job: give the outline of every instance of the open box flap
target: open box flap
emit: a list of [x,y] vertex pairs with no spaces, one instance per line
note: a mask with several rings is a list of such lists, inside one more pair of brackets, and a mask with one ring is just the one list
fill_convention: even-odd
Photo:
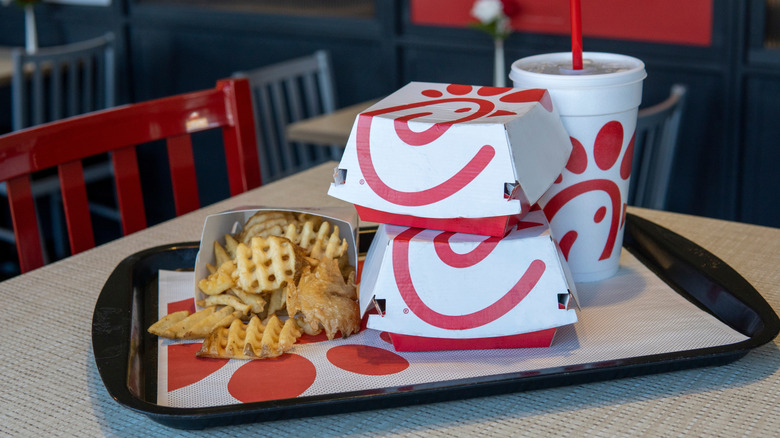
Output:
[[[533,204],[551,187],[554,181],[548,175],[559,175],[562,170],[561,163],[567,163],[572,150],[571,142],[566,132],[558,129],[542,129],[550,124],[548,120],[552,114],[555,119],[559,117],[554,107],[550,113],[541,105],[536,105],[521,119],[514,119],[506,123],[507,144],[511,145],[512,162],[517,180],[526,198]],[[549,147],[556,144],[565,143],[565,147]]]

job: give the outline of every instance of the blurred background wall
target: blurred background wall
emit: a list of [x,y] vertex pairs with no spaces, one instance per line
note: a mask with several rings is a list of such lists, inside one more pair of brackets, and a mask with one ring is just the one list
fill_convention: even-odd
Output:
[[[243,69],[251,69],[327,48],[333,56],[339,106],[344,106],[386,94],[412,80],[490,85],[492,78],[492,43],[487,35],[469,27],[471,0],[226,0],[101,0],[104,6],[83,5],[79,0],[36,3],[39,44],[45,46],[80,40],[113,31],[119,39],[120,91],[119,102],[132,102],[214,86],[216,80]],[[780,174],[775,168],[780,161],[780,126],[775,115],[780,97],[780,51],[778,43],[780,7],[777,0],[661,0],[650,2],[627,2],[619,0],[593,0],[583,3],[584,50],[624,53],[642,59],[647,67],[643,107],[664,100],[674,82],[688,85],[688,103],[672,180],[674,192],[668,205],[674,211],[780,227],[780,207],[775,200]],[[568,0],[516,0],[520,13],[512,22],[516,30],[506,41],[506,67],[516,58],[546,52],[568,50]],[[24,20],[21,7],[0,7],[0,46],[24,46]],[[0,91],[0,129],[10,130],[9,93],[5,86]],[[162,202],[150,209],[152,223],[172,216],[172,208]],[[202,193],[206,203],[224,197],[227,188],[216,185]],[[212,154],[206,150],[201,161],[209,167]],[[150,174],[168,171],[150,168]]]

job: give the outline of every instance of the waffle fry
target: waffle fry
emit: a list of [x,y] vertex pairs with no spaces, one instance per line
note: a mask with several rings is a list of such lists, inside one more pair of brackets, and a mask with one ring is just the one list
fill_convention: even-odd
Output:
[[339,227],[335,225],[332,233],[328,235],[328,231],[330,227],[329,222],[324,222],[318,231],[316,239],[310,251],[310,256],[316,259],[321,259],[325,258],[338,259],[347,253],[348,245],[346,239],[339,239]]
[[245,292],[258,293],[271,291],[297,279],[305,262],[305,257],[297,246],[285,238],[275,236],[271,236],[266,239],[259,237],[253,237],[251,241],[251,248],[244,244],[239,244],[236,250],[236,263],[237,267],[234,276],[237,285]]
[[[257,338],[258,332],[255,332],[251,338],[247,337],[247,341],[244,347],[244,354],[247,356],[260,358],[275,357],[279,356],[289,350],[301,334],[294,321],[289,320],[283,324],[274,314],[268,321],[262,333],[262,337]],[[288,330],[283,329],[288,326]],[[291,332],[289,326],[293,328]]]
[[275,314],[280,311],[286,308],[286,288],[282,287],[271,292],[269,297],[265,315],[268,316]]
[[[225,234],[224,243],[214,241],[214,265],[206,264],[210,275],[198,281],[198,287],[208,296],[196,303],[205,309],[190,315],[186,310],[167,315],[148,328],[150,333],[173,339],[205,339],[199,357],[258,359],[278,356],[290,350],[302,333],[317,334],[324,330],[331,340],[339,331],[345,337],[358,331],[360,322],[354,278],[355,268],[348,263],[348,242],[339,238],[339,228],[319,216],[281,211],[260,211],[248,219],[241,232],[235,235]],[[284,325],[278,317],[289,315]]]
[[293,318],[288,318],[285,322],[280,332],[277,351],[286,352],[293,348],[293,344],[301,337],[303,333]]
[[236,349],[236,341],[244,338],[245,334],[245,324],[239,320],[234,320],[229,327],[220,327],[211,332],[204,340],[200,349],[195,355],[199,357],[224,358],[231,357],[237,357],[239,353],[243,356],[242,349]]
[[333,226],[333,231],[331,232],[331,224],[326,221],[321,221],[317,226],[315,221],[310,220],[303,223],[299,232],[297,228],[292,227],[288,227],[284,235],[288,239],[302,248],[306,255],[318,260],[325,257],[332,258],[339,258],[347,254],[348,244],[346,239],[339,239],[339,226]]
[[245,316],[249,314],[251,307],[250,305],[244,303],[235,296],[226,294],[215,295],[209,296],[203,300],[196,301],[196,304],[201,307],[207,307],[220,305],[225,306],[229,306],[233,308],[237,311],[241,312],[241,316]]
[[242,231],[238,234],[237,239],[240,242],[248,245],[253,237],[261,237],[266,238],[270,236],[279,236],[283,235],[288,224],[296,221],[295,215],[291,212],[279,211],[259,211],[249,218],[245,224]]
[[297,222],[301,226],[307,222],[311,222],[314,228],[319,228],[320,224],[326,220],[322,216],[318,216],[307,213],[297,213],[296,216]]
[[236,249],[239,242],[230,234],[225,234],[225,250],[227,254],[231,260],[235,259]]
[[239,320],[234,320],[228,329],[224,327],[215,329],[204,341],[200,351],[195,354],[200,357],[247,359],[262,359],[280,356],[290,350],[295,342],[302,334],[293,319],[288,319],[284,324],[276,316],[272,316],[264,326],[257,316],[253,316],[247,325]]
[[182,310],[168,314],[163,317],[148,328],[148,332],[155,335],[162,336],[162,333],[166,332],[170,327],[180,322],[189,316],[189,312],[186,310]]
[[227,262],[232,260],[233,258],[223,246],[217,241],[215,241],[213,246],[215,258],[215,262],[216,266],[220,266]]
[[285,231],[284,237],[299,246],[308,254],[308,250],[313,243],[316,236],[314,230],[314,221],[304,221],[301,226],[297,226],[297,224],[290,224]]
[[226,291],[235,285],[233,274],[236,269],[236,265],[231,259],[221,264],[217,270],[210,274],[207,278],[201,279],[198,283],[199,289],[208,295],[217,295]]
[[267,301],[259,294],[249,293],[242,290],[238,288],[233,288],[229,291],[241,300],[242,302],[250,307],[250,313],[255,314],[259,314],[263,313],[266,308]]
[[298,284],[288,283],[286,301],[288,314],[292,316],[301,313],[304,323],[309,325],[312,332],[320,328],[324,329],[328,338],[333,339],[337,332],[341,331],[342,336],[346,337],[359,331],[360,325],[359,307],[357,301],[357,289],[354,283],[354,275],[346,283],[339,269],[337,260],[325,259],[315,268],[306,266]]
[[216,306],[211,306],[190,315],[168,326],[165,329],[153,334],[170,339],[198,339],[203,338],[217,327],[224,327],[229,325],[232,321],[240,317],[241,312],[235,310],[229,306],[225,306],[217,311]]

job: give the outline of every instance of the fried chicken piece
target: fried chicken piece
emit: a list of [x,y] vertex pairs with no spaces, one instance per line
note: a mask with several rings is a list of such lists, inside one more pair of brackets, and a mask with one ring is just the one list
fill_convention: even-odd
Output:
[[311,266],[306,266],[298,284],[288,283],[287,288],[287,309],[290,316],[296,315],[300,312],[303,317],[303,323],[314,329],[324,328],[328,339],[333,339],[339,330],[344,338],[360,330],[360,320],[357,289],[354,282],[354,274],[345,281],[339,269],[338,261],[333,259],[324,259],[312,270]]

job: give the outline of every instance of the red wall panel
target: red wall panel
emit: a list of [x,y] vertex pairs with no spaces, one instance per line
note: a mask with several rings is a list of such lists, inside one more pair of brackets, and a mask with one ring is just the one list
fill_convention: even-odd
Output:
[[[713,9],[712,0],[665,0],[643,1],[609,0],[582,0],[582,24],[584,36],[629,40],[701,46],[710,46],[712,38],[712,21]],[[512,20],[513,29],[522,32],[563,35],[569,35],[569,2],[565,0],[514,0],[520,11]],[[464,27],[475,19],[469,14],[474,0],[411,0],[411,20],[413,24]]]

